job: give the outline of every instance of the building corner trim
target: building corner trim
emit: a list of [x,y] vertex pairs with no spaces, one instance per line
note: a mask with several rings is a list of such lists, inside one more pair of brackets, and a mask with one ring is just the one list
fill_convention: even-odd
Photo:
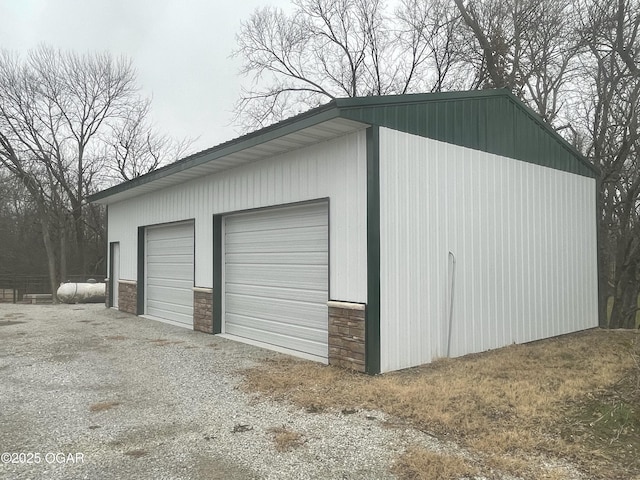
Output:
[[380,352],[381,348],[380,335],[380,181],[379,162],[380,158],[379,131],[379,126],[374,125],[366,129],[367,192],[367,311],[365,329],[365,372],[371,375],[380,374]]

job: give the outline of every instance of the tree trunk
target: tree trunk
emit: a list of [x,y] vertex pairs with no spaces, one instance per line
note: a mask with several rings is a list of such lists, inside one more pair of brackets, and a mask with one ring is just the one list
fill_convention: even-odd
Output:
[[52,302],[55,304],[59,303],[57,298],[58,280],[58,273],[56,263],[55,248],[52,240],[47,217],[41,213],[40,216],[40,222],[42,227],[43,239],[48,261],[49,279],[52,292]]
[[81,205],[74,205],[72,211],[73,221],[73,225],[75,233],[76,246],[76,255],[81,274],[85,274],[87,269],[85,251],[86,247],[85,242],[85,233],[84,222]]
[[63,282],[67,281],[67,240],[66,223],[63,219],[60,226],[60,280]]

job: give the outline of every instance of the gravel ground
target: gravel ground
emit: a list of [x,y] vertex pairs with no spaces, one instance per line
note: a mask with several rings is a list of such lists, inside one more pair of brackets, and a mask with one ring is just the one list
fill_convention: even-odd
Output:
[[[385,428],[383,413],[361,411],[348,415],[339,412],[309,413],[288,405],[245,394],[237,388],[240,381],[238,370],[279,354],[233,341],[106,309],[101,305],[22,305],[0,304],[0,453],[24,453],[0,461],[0,479],[97,479],[110,478],[143,479],[374,479],[395,478],[388,472],[396,455],[412,444],[421,444],[439,450],[443,448],[435,439],[407,427]],[[289,453],[277,452],[269,429],[282,426],[304,435],[305,444]]]

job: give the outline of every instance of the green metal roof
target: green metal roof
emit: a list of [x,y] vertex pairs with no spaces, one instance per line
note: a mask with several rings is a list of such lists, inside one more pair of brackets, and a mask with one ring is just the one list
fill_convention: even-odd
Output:
[[324,105],[265,128],[187,157],[148,174],[89,196],[89,201],[107,203],[110,197],[134,196],[138,193],[127,191],[157,182],[160,189],[172,180],[167,177],[174,177],[177,183],[187,180],[185,173],[192,169],[200,175],[206,165],[221,161],[226,157],[276,141],[303,131],[334,123],[340,126],[340,119],[352,129],[356,125],[377,125],[445,142],[512,158],[589,177],[598,177],[598,170],[593,166],[536,114],[507,90],[482,90],[476,91],[347,98],[336,99]]
[[477,91],[341,99],[335,100],[342,117],[386,127],[445,142],[512,158],[560,170],[596,178],[598,171],[539,116],[507,90],[481,90]]

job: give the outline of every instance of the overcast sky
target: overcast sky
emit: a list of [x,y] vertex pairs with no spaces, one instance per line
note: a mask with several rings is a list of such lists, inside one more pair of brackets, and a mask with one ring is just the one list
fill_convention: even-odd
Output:
[[194,151],[202,150],[239,136],[238,130],[232,123],[232,107],[239,95],[241,78],[237,74],[240,64],[239,60],[228,58],[235,47],[235,36],[242,20],[246,20],[256,7],[268,5],[289,7],[289,0],[112,0],[0,0],[0,48],[24,53],[42,43],[65,50],[88,51],[108,51],[116,55],[125,54],[133,60],[143,92],[153,96],[152,118],[158,129],[175,137],[200,137],[193,146]]

